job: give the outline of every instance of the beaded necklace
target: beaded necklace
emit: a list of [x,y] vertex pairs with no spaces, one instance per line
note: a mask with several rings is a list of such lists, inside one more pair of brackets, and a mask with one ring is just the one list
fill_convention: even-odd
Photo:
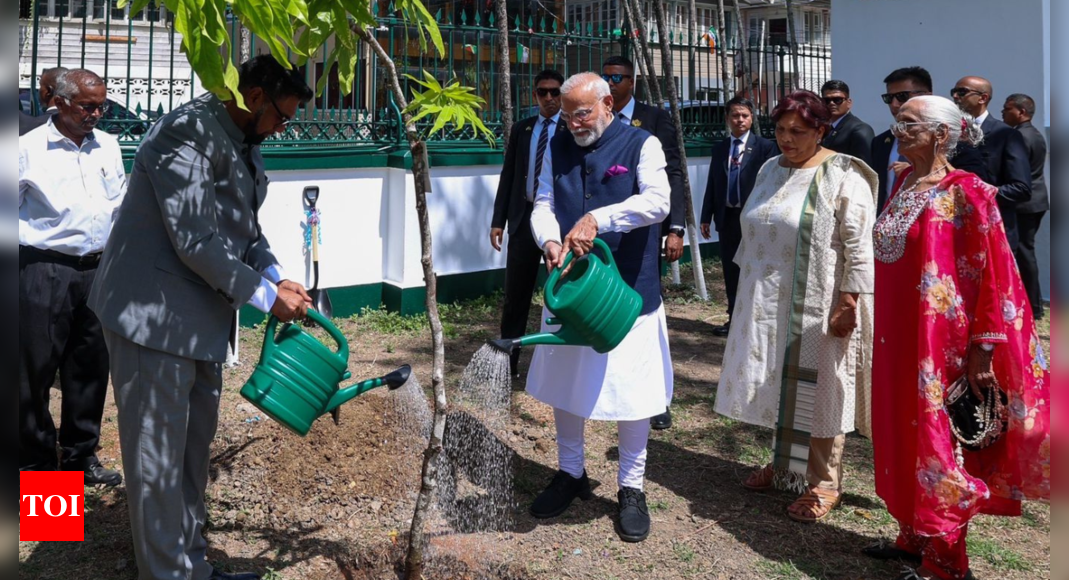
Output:
[[929,189],[918,191],[918,187],[934,175],[946,168],[949,164],[945,163],[928,174],[916,180],[912,186],[900,189],[878,220],[874,230],[874,250],[876,259],[889,264],[898,261],[904,254],[909,231],[920,215],[928,205],[931,198],[931,192],[938,184]]

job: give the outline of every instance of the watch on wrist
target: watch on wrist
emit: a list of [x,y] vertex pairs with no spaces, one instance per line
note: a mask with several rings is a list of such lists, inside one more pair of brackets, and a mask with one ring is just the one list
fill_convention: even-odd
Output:
[[685,228],[677,226],[669,227],[669,233],[674,234],[682,238],[685,234]]

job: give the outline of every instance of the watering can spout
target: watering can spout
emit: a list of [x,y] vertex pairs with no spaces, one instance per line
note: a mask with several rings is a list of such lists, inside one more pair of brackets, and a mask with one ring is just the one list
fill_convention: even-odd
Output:
[[517,339],[499,339],[488,342],[488,344],[497,350],[507,354],[510,354],[521,346],[521,340]]
[[327,405],[327,410],[333,415],[336,424],[339,416],[337,412],[341,406],[367,391],[383,386],[388,386],[390,390],[394,390],[404,385],[412,374],[410,365],[405,365],[384,376],[366,380],[339,390],[332,396]]

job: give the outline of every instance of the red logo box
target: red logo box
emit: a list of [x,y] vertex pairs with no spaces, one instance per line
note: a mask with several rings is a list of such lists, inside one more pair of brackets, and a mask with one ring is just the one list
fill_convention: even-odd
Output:
[[80,472],[20,472],[20,518],[19,541],[84,541],[84,474]]

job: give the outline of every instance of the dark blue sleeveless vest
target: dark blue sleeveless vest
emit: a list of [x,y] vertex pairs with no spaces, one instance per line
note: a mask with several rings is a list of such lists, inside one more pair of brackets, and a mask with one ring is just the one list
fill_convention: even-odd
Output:
[[[593,210],[621,202],[633,195],[639,194],[638,168],[642,146],[650,136],[648,132],[613,121],[599,141],[589,148],[579,148],[569,130],[556,133],[551,145],[554,186],[555,213],[563,236],[567,235],[582,216]],[[653,312],[661,306],[660,253],[660,223],[653,227],[643,227],[627,233],[605,233],[598,236],[611,248],[623,280],[643,297],[643,315]],[[629,172],[611,177],[606,174],[615,165],[626,167]]]

